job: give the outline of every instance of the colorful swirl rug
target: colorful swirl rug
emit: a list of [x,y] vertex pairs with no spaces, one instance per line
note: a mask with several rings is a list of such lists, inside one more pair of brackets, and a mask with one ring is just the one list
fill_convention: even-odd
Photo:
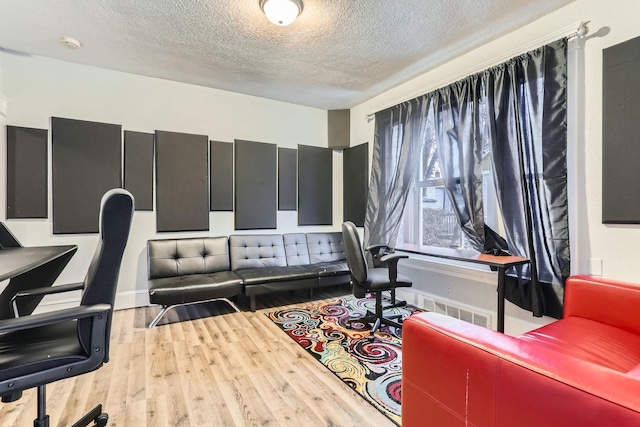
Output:
[[[357,299],[352,296],[347,296],[334,302],[312,305],[305,308],[292,308],[266,313],[269,318],[315,358],[381,412],[398,425],[401,421],[401,330],[392,327],[384,326],[375,335],[374,339],[370,340],[370,325],[354,322],[347,328],[347,319],[355,317],[363,317],[367,310],[375,311],[375,298]],[[395,314],[401,314],[405,317],[420,310],[412,306],[394,309]]]

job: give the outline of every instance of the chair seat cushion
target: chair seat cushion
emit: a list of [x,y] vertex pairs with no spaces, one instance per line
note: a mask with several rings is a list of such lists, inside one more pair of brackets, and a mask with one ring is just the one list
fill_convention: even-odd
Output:
[[278,282],[305,279],[314,278],[318,278],[318,273],[307,266],[282,266],[278,267],[266,267],[252,268],[236,270],[235,273],[243,279],[245,286],[266,283]]
[[318,273],[319,277],[331,276],[340,275],[346,275],[350,274],[350,272],[346,261],[332,261],[330,262],[325,262],[313,264],[309,266],[312,269]]
[[568,317],[526,333],[518,337],[523,341],[534,342],[541,346],[553,349],[565,354],[569,354],[583,361],[589,362],[625,373],[637,367],[640,363],[640,336],[609,325],[588,319],[576,317]]
[[402,275],[398,274],[395,284],[392,285],[389,281],[389,270],[385,268],[373,268],[367,270],[367,280],[360,285],[369,291],[387,290],[402,287],[411,287],[412,284],[411,280]]
[[149,290],[150,300],[151,304],[170,305],[183,304],[187,303],[204,301],[217,298],[228,298],[241,294],[243,287],[243,280],[237,275],[230,271],[221,271],[216,273],[206,274],[197,274],[167,278],[153,279],[149,281]]
[[64,365],[89,359],[78,340],[77,321],[68,321],[31,329],[24,331],[9,332],[0,335],[0,381],[42,371]]

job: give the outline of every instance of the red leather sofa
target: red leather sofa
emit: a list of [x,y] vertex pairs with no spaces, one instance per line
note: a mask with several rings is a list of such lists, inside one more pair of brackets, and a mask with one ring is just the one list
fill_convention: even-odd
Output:
[[436,313],[424,313],[412,316],[403,325],[402,425],[406,427],[419,426],[438,426],[556,427],[565,426],[594,427],[613,426],[617,427],[640,426],[640,285],[586,276],[573,276],[566,281],[563,319],[516,337],[509,336]]

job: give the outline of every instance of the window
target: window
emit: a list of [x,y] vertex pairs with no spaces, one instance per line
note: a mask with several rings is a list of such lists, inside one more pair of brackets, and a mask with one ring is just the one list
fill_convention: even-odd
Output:
[[[437,146],[437,129],[433,109],[429,109],[426,130],[421,147],[420,164],[403,215],[402,223],[396,246],[400,248],[404,244],[449,248],[466,249],[473,248],[462,231],[451,203],[445,189],[445,184],[441,172]],[[484,96],[482,96],[479,107],[482,120],[480,127],[480,133],[483,143],[482,155],[483,197],[483,209],[486,224],[499,233],[503,230],[496,197],[491,170],[490,155],[490,144],[488,133]],[[459,179],[457,188],[458,196],[462,197]]]

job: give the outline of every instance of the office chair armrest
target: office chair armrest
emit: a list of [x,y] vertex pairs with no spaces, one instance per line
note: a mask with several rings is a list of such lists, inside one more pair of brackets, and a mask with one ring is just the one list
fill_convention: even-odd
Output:
[[374,244],[368,246],[365,250],[370,253],[373,261],[373,266],[377,268],[382,266],[383,263],[380,258],[394,252],[395,249],[385,244]]
[[101,315],[107,315],[110,311],[112,307],[108,304],[97,304],[90,306],[82,306],[45,313],[26,316],[19,318],[0,320],[0,333],[9,332],[34,328],[60,322],[91,317],[95,317]]
[[397,265],[400,259],[409,258],[408,255],[400,254],[392,253],[394,254],[388,254],[381,257],[379,261],[383,264],[386,264],[389,271],[389,278],[392,283],[396,282],[397,276]]
[[394,251],[394,248],[391,247],[385,244],[373,244],[368,246],[365,250],[372,253],[372,254],[376,254],[385,249],[390,251]]
[[66,292],[81,290],[85,287],[83,282],[69,284],[45,287],[31,289],[19,292],[11,298],[10,302],[12,313],[14,317],[19,317],[17,306],[17,300],[20,298],[32,296],[49,295]]

